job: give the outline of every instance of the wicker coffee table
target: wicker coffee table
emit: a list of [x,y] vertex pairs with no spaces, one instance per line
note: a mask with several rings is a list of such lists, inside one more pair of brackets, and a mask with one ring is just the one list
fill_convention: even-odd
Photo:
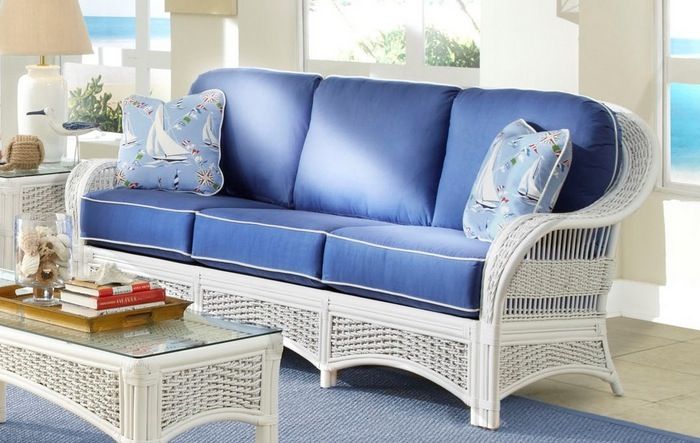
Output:
[[[0,423],[5,421],[5,383],[13,384],[52,401],[90,422],[119,442],[164,442],[197,425],[220,420],[235,420],[255,424],[257,442],[277,442],[277,401],[279,362],[282,350],[282,338],[279,330],[226,323],[187,313],[184,319],[161,322],[151,326],[91,334],[74,331],[0,313]],[[0,424],[0,442],[3,428]]]

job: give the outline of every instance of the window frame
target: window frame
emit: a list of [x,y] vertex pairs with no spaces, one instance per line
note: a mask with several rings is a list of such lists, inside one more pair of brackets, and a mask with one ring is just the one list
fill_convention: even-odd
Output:
[[[75,56],[61,57],[60,65],[67,62],[97,66],[114,66],[134,69],[134,90],[136,94],[149,96],[151,89],[150,69],[171,70],[171,51],[150,49],[151,41],[150,30],[151,8],[151,0],[133,0],[135,4],[134,16],[135,24],[135,41],[134,48],[116,48],[108,45],[104,46],[92,45],[95,53],[85,56]],[[105,64],[104,59],[104,49],[120,51],[120,64]],[[97,55],[97,63],[84,62],[86,58],[92,57]]]
[[424,0],[414,1],[408,6],[415,10],[409,15],[412,19],[406,26],[406,64],[400,65],[344,61],[338,61],[311,59],[309,55],[309,11],[308,7],[310,0],[301,0],[301,8],[302,68],[304,72],[315,72],[325,76],[331,75],[350,76],[363,76],[376,78],[428,82],[457,85],[463,87],[479,86],[480,74],[480,68],[472,68],[441,66],[432,66],[425,64],[425,29],[424,25],[425,7]]
[[665,190],[692,196],[700,196],[700,184],[695,184],[673,181],[671,171],[671,118],[670,87],[672,83],[679,83],[700,85],[700,57],[671,56],[670,17],[670,0],[663,0],[661,15],[661,63],[662,67],[661,74],[661,130],[662,169],[660,187]]

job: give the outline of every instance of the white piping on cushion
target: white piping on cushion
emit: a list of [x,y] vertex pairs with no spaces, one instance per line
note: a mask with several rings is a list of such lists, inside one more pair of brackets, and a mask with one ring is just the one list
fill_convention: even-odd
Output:
[[479,308],[474,309],[472,308],[463,308],[448,304],[433,301],[429,301],[424,299],[412,296],[397,292],[374,288],[356,284],[326,280],[321,280],[321,282],[332,286],[346,286],[375,292],[379,292],[391,295],[409,299],[425,303],[446,307],[448,308],[466,312],[480,312]]
[[214,262],[227,263],[249,268],[254,269],[271,272],[275,272],[285,274],[293,275],[305,278],[316,281],[321,282],[321,279],[301,273],[273,268],[266,267],[253,265],[237,261],[215,258],[211,257],[199,256],[192,255],[191,258],[195,260],[210,261]]
[[168,252],[172,252],[191,257],[190,253],[185,252],[175,249],[136,243],[119,241],[92,237],[86,237],[80,236],[80,240],[95,241],[130,246],[143,248],[160,250]]
[[621,147],[618,134],[618,127],[616,118],[614,114],[610,108],[602,102],[598,102],[604,107],[610,116],[613,123],[613,126],[615,138],[615,173],[614,173],[610,183],[606,189],[607,193],[615,183],[617,179],[620,174],[620,169],[621,165],[619,165],[620,159],[619,159]]
[[170,212],[182,213],[186,213],[197,214],[199,211],[191,210],[186,210],[163,208],[154,206],[135,203],[125,202],[120,202],[100,200],[85,196],[82,196],[82,199],[97,203],[118,205],[139,207],[142,208],[158,210]]
[[427,300],[397,292],[348,283],[319,279],[319,278],[301,273],[272,268],[253,265],[231,260],[220,259],[211,257],[199,256],[192,255],[175,249],[152,246],[135,243],[118,241],[89,237],[80,237],[82,240],[95,241],[159,250],[182,254],[195,260],[208,261],[232,264],[253,269],[296,276],[309,279],[323,284],[353,287],[365,290],[383,293],[404,298],[410,299],[428,304],[432,304],[466,312],[479,312],[480,309],[475,309],[461,308],[456,306]]
[[200,261],[208,261],[232,264],[247,268],[296,276],[309,279],[321,283],[332,285],[353,287],[366,290],[383,293],[404,298],[410,299],[428,304],[432,304],[466,312],[479,312],[480,309],[475,309],[463,308],[443,303],[431,301],[401,293],[386,290],[348,283],[325,280],[312,276],[306,274],[274,268],[252,265],[237,261],[209,257],[192,255],[191,258]]
[[399,248],[348,238],[325,231],[290,227],[257,222],[234,220],[209,215],[197,212],[197,216],[235,224],[243,224],[266,227],[300,232],[320,234],[325,236],[358,243],[374,247],[401,252],[423,255],[452,260],[463,261],[472,261],[483,262],[486,258],[466,257],[456,257],[422,251]]
[[[620,149],[621,148],[620,143],[618,132],[618,126],[616,118],[614,113],[605,103],[598,100],[589,96],[582,95],[581,97],[588,99],[602,106],[610,116],[613,125],[615,144],[615,160],[614,173],[609,184],[605,189],[606,194],[615,183],[619,175]],[[573,159],[572,162],[573,165]]]
[[373,247],[395,251],[430,256],[449,260],[464,261],[484,262],[486,258],[468,257],[457,257],[422,251],[399,248],[364,241],[341,236],[336,234],[328,233],[327,236],[338,239],[361,244]]
[[236,220],[213,216],[199,212],[196,215],[200,217],[226,222],[234,224],[246,224],[279,229],[286,230],[302,232],[319,234],[324,235],[328,235],[327,231],[291,227],[257,222]]

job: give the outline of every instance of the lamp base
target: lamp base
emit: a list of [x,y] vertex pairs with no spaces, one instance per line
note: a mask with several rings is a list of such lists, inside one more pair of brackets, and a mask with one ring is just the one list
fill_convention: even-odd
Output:
[[65,80],[60,73],[60,67],[56,65],[28,65],[26,74],[21,77],[18,83],[18,94],[17,98],[18,108],[18,133],[25,135],[36,135],[43,141],[45,152],[44,163],[51,163],[60,162],[65,155],[67,143],[65,137],[54,132],[49,125],[46,116],[26,116],[27,112],[39,110],[52,106],[54,112],[54,116],[60,124],[66,120],[66,106],[67,88]]

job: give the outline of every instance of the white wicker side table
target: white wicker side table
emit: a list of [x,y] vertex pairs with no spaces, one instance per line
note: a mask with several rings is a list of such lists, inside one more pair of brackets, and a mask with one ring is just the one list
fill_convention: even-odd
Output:
[[[256,425],[256,442],[277,442],[277,402],[279,363],[282,350],[281,331],[221,322],[187,313],[184,319],[167,321],[146,327],[90,334],[72,331],[0,313],[0,423],[6,420],[5,383],[13,384],[50,400],[93,424],[120,443],[152,443],[168,441],[184,431],[211,421],[236,420]],[[0,442],[4,440],[0,424]]]
[[65,212],[64,194],[66,181],[73,165],[59,164],[43,164],[36,170],[14,171],[0,171],[0,268],[12,269],[14,266],[12,258],[13,250],[13,220],[15,215],[25,212]]

